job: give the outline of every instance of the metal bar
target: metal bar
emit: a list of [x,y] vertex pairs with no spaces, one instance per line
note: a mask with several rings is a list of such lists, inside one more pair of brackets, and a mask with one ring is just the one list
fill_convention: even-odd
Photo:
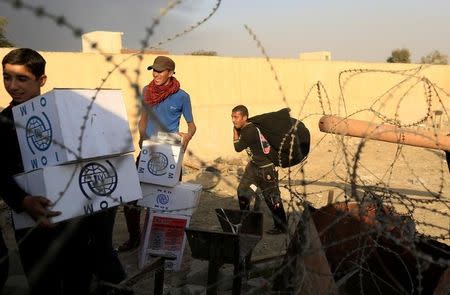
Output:
[[221,265],[218,264],[214,261],[209,261],[208,270],[208,274],[207,289],[206,294],[209,295],[216,295],[217,293],[217,286],[218,272]]
[[[154,282],[154,294],[157,295],[161,295],[163,294],[164,280],[164,272],[165,270],[163,265],[163,269],[162,269],[155,271]],[[164,264],[165,259],[162,260],[164,260],[163,262]]]
[[234,265],[234,276],[232,290],[232,295],[240,295],[241,293],[242,282],[241,263],[240,264],[239,262]]

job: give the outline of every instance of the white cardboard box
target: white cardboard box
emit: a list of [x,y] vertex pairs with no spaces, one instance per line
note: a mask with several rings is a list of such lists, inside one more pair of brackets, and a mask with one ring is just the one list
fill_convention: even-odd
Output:
[[150,263],[156,258],[151,255],[164,254],[172,254],[176,256],[176,260],[166,260],[165,264],[166,270],[180,271],[186,240],[185,228],[189,226],[190,218],[189,216],[182,215],[155,213],[157,212],[151,212],[147,214],[144,226],[144,239],[141,240],[138,257],[138,266],[141,270],[146,265]]
[[202,188],[202,186],[198,184],[180,182],[175,187],[167,187],[156,185],[141,183],[141,187],[143,195],[143,199],[139,200],[137,204],[143,207],[148,207],[153,211],[175,214],[192,216],[198,205]]
[[86,159],[122,154],[134,151],[133,144],[126,111],[121,91],[112,89],[55,89],[12,108],[25,171]]
[[145,140],[142,145],[140,157],[138,165],[138,173],[140,181],[142,182],[172,187],[179,183],[179,179],[181,171],[183,156],[181,145],[177,144],[171,144],[163,142],[158,142],[150,140]]
[[[62,211],[61,215],[51,218],[54,223],[80,216],[91,214],[96,211],[142,198],[142,194],[133,158],[131,154],[117,157],[87,161],[77,163],[43,168],[14,176],[17,183],[29,194],[35,196],[45,196],[54,203],[52,211]],[[26,228],[36,225],[33,219],[26,213],[17,214],[13,212],[14,225],[16,229]]]

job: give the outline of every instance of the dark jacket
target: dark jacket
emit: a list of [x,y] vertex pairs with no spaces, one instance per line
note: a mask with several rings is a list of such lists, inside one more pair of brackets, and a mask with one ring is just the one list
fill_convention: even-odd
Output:
[[270,153],[274,153],[273,149],[269,145],[270,151],[268,155],[263,152],[263,147],[261,142],[260,135],[256,127],[253,123],[249,123],[240,129],[240,136],[238,140],[234,141],[234,146],[236,151],[239,152],[243,151],[245,149],[251,160],[255,164],[259,167],[267,165],[273,163],[270,159]]
[[23,211],[21,204],[24,197],[29,195],[18,186],[13,177],[16,174],[24,172],[18,139],[16,133],[12,111],[12,106],[9,106],[0,113],[0,137],[2,140],[2,144],[0,144],[0,161],[1,165],[0,172],[0,196],[14,211],[19,212]]

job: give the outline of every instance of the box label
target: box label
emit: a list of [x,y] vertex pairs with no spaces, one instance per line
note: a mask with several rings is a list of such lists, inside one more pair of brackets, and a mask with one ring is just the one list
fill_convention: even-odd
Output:
[[172,270],[176,271],[180,270],[186,241],[185,228],[189,225],[190,217],[178,215],[168,214],[151,213],[147,215],[145,226],[144,239],[139,252],[139,267],[142,268],[146,265],[152,262],[155,257],[151,257],[158,254],[172,254],[176,256],[176,260],[167,260],[165,266],[168,270]]
[[184,235],[185,234],[184,230],[188,221],[185,219],[169,218],[171,217],[154,216],[150,232],[149,242],[149,248],[155,250],[175,251],[179,251],[183,243]]

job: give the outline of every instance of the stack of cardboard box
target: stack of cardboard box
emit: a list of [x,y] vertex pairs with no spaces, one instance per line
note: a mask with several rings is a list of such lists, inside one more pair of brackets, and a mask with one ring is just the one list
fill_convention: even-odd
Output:
[[138,205],[149,208],[144,227],[144,234],[139,251],[139,264],[141,268],[152,261],[152,256],[160,254],[174,254],[177,258],[173,261],[166,261],[166,268],[170,270],[180,270],[186,240],[185,229],[189,224],[190,218],[198,205],[202,187],[197,184],[179,182],[183,156],[180,138],[175,134],[160,133],[156,136],[143,142],[140,159],[138,165],[138,172],[144,199],[138,200]]
[[[12,108],[25,172],[15,176],[16,181],[25,191],[34,196],[45,196],[54,203],[52,210],[63,212],[59,216],[52,218],[53,223],[80,216],[91,214],[97,211],[142,198],[142,193],[132,153],[134,149],[125,107],[121,91],[112,89],[55,89]],[[14,224],[16,229],[34,226],[35,222],[25,213],[13,213]]]

